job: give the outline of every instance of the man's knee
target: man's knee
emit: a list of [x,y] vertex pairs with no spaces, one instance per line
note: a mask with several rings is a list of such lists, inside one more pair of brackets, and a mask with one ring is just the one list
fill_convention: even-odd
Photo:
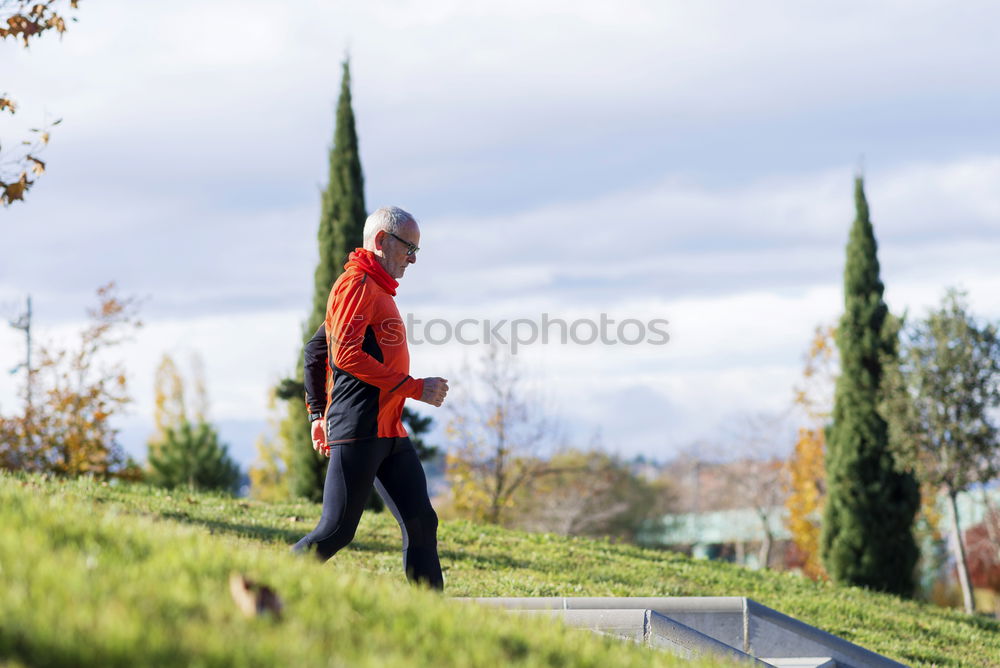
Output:
[[342,525],[331,531],[315,542],[318,557],[324,561],[329,559],[334,556],[337,552],[351,543],[355,536],[356,528],[349,528]]
[[426,546],[436,544],[436,534],[438,526],[438,518],[436,512],[432,509],[429,510],[405,520],[404,525],[406,532],[408,546]]

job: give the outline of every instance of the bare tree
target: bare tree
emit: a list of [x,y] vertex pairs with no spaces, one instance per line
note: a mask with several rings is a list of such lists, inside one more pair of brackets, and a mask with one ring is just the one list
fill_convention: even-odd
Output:
[[540,455],[545,446],[556,443],[554,426],[541,409],[540,400],[528,390],[526,381],[512,357],[492,346],[484,354],[475,368],[465,368],[455,397],[448,406],[450,417],[446,427],[447,436],[454,446],[447,456],[446,474],[450,484],[453,507],[460,513],[476,519],[498,524],[503,524],[516,492],[536,478],[551,472],[551,467]]
[[729,450],[716,441],[705,439],[698,439],[684,449],[662,469],[661,476],[670,483],[676,496],[675,512],[696,514],[734,509],[746,507],[741,494],[733,489],[725,470],[731,463],[726,461]]
[[793,441],[786,427],[786,415],[761,413],[738,418],[732,430],[731,443],[744,457],[721,468],[722,476],[731,492],[739,501],[739,506],[752,508],[760,523],[762,538],[759,553],[759,562],[762,568],[769,568],[774,540],[773,525],[781,511],[787,493],[785,460],[775,455]]
[[[785,497],[786,461],[777,454],[786,451],[794,441],[794,434],[788,426],[788,414],[762,414],[734,416],[726,423],[718,440],[701,439],[693,443],[665,469],[665,473],[674,480],[680,507],[686,512],[695,514],[717,511],[746,509],[752,510],[759,523],[761,539],[758,555],[761,566],[767,568],[771,561],[775,537],[773,528],[778,522]],[[743,545],[737,544],[737,552],[742,555]]]

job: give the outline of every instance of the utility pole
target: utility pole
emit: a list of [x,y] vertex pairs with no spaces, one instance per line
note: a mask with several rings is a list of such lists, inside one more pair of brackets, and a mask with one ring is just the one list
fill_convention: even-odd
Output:
[[30,294],[27,298],[27,304],[26,311],[15,319],[10,320],[10,324],[13,328],[21,330],[25,332],[26,340],[26,357],[24,362],[11,369],[10,373],[14,374],[22,368],[25,368],[27,374],[26,387],[26,416],[32,415],[32,388],[33,380],[31,355],[32,351],[31,334],[32,304]]

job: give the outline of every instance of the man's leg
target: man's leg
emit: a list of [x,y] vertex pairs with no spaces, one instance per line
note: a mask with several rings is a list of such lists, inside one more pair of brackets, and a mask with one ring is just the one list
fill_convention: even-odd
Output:
[[381,462],[390,449],[392,441],[388,439],[376,439],[372,441],[345,445],[335,445],[331,447],[323,495],[323,509],[321,518],[316,528],[293,546],[292,551],[297,553],[306,552],[315,544],[317,556],[324,562],[352,541]]
[[434,589],[443,589],[443,578],[438,556],[436,534],[438,519],[428,497],[425,473],[409,438],[400,438],[392,453],[384,459],[379,467],[375,484],[379,493],[399,524],[402,532],[404,569],[409,580],[424,583]]

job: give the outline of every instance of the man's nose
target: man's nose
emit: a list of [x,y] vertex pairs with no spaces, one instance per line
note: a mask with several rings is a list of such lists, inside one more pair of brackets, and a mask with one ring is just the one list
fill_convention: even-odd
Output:
[[416,262],[416,254],[412,254],[414,255],[407,255],[407,262],[411,264]]

